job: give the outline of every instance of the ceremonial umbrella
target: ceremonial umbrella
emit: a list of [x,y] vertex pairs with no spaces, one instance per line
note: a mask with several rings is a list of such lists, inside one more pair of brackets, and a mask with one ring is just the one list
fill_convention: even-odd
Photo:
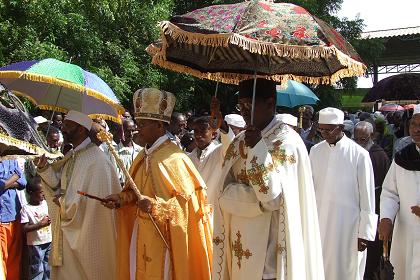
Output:
[[50,158],[56,158],[63,155],[60,153],[51,153],[47,150],[47,146],[44,144],[36,131],[36,123],[28,113],[17,97],[16,97],[11,93],[4,90],[0,84],[0,160],[20,157],[27,158],[35,157],[45,154]]
[[70,110],[76,110],[87,114],[93,118],[99,117],[113,121],[120,122],[119,116],[124,110],[110,87],[100,78],[96,75],[83,69],[76,65],[49,58],[50,59],[17,62],[0,68],[0,82],[8,89],[15,93],[27,97],[42,109],[52,110],[62,112],[66,112]]
[[404,110],[404,107],[401,106],[397,104],[386,104],[382,106],[379,109],[379,111],[384,112],[389,112],[400,111]]
[[287,87],[283,88],[278,86],[277,89],[277,106],[282,106],[292,108],[296,106],[308,104],[316,104],[319,99],[308,87],[301,83],[295,81],[289,80],[287,83]]
[[363,75],[366,68],[358,55],[351,45],[335,30],[323,21],[308,13],[304,8],[288,3],[274,3],[270,1],[258,1],[254,0],[235,4],[211,6],[196,10],[160,23],[162,34],[159,41],[150,45],[147,50],[152,57],[152,63],[171,70],[190,74],[194,76],[226,83],[237,84],[242,80],[254,78],[263,78],[281,82],[284,86],[287,80],[293,80],[313,84],[331,84],[344,77]]

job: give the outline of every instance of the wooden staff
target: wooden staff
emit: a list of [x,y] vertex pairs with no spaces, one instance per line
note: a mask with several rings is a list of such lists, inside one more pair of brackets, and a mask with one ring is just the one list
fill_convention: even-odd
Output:
[[299,128],[302,128],[303,126],[302,121],[303,123],[303,113],[305,112],[306,108],[302,106],[302,107],[299,108]]
[[92,199],[97,200],[101,202],[106,203],[107,201],[105,199],[97,197],[98,196],[91,195],[85,192],[79,191],[77,191],[77,194],[87,197]]
[[[143,195],[141,194],[134,181],[131,177],[128,171],[112,145],[112,134],[109,133],[105,131],[100,131],[97,135],[98,139],[101,141],[106,143],[110,151],[114,157],[118,166],[123,172],[128,182],[131,189],[133,190],[137,197],[139,201],[143,199],[144,199]],[[169,245],[159,228],[154,219],[150,213],[147,213],[150,219],[161,238],[165,245],[168,250],[169,250]]]

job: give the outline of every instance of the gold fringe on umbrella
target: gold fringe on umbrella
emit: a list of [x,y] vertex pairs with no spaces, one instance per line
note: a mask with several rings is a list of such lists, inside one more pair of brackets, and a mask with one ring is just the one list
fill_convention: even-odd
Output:
[[[106,96],[97,91],[78,84],[57,78],[39,74],[30,73],[19,71],[0,71],[0,78],[20,79],[20,78],[33,81],[35,82],[39,82],[51,84],[59,86],[73,90],[78,91],[82,94],[82,93],[86,93],[86,94],[102,101],[112,106],[116,109],[119,114],[121,114],[125,111],[122,106]],[[27,95],[22,94],[26,97]]]
[[0,133],[0,143],[1,143],[8,146],[12,146],[20,149],[30,154],[28,155],[10,155],[0,156],[0,159],[7,159],[24,158],[28,159],[40,156],[44,154],[45,154],[47,158],[55,159],[64,156],[60,153],[51,153],[42,148],[28,142],[20,140],[10,136],[3,133]]
[[[239,84],[240,81],[254,78],[254,75],[250,74],[219,72],[212,73],[208,72],[202,72],[187,66],[171,62],[166,60],[163,54],[163,50],[153,56],[152,63],[161,67],[177,72],[189,74],[201,79],[207,79],[229,84]],[[345,77],[361,76],[364,74],[366,67],[361,63],[354,64],[350,67],[339,70],[330,76],[322,76],[318,77],[294,75],[290,74],[278,75],[257,75],[257,77],[275,81],[281,84],[282,87],[286,87],[288,80],[293,80],[299,82],[311,84],[333,84]],[[153,47],[146,49],[154,51]]]

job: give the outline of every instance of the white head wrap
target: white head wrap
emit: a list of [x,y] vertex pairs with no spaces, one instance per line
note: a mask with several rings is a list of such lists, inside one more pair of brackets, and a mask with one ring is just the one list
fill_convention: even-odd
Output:
[[417,104],[414,108],[414,110],[413,115],[420,114],[420,104]]
[[89,118],[89,116],[83,113],[76,111],[72,110],[68,112],[65,118],[65,120],[70,120],[77,123],[85,128],[90,131],[92,124],[92,119]]
[[228,125],[236,126],[237,127],[244,128],[246,124],[242,116],[237,114],[227,114],[224,119]]
[[297,117],[294,116],[290,114],[279,114],[278,113],[277,118],[284,123],[292,126],[297,127],[298,121]]
[[343,124],[344,118],[344,112],[336,108],[328,107],[319,111],[319,124],[329,124],[338,125]]

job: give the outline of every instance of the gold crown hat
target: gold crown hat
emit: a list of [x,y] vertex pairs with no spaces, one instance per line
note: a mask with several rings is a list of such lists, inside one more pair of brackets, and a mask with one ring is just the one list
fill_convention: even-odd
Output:
[[144,88],[138,90],[134,93],[133,100],[135,112],[135,119],[146,119],[162,121],[169,123],[170,121],[172,112],[175,105],[176,98],[172,93],[165,91],[153,88]]

